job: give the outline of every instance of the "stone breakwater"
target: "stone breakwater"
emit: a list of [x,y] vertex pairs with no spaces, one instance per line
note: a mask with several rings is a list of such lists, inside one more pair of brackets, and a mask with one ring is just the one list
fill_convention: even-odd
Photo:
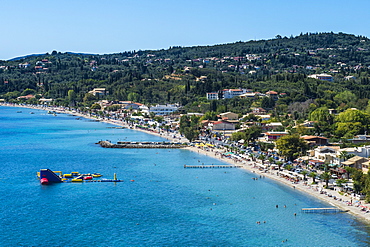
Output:
[[141,142],[135,143],[124,143],[120,142],[116,144],[112,143],[109,141],[99,141],[97,144],[104,148],[168,148],[172,149],[177,148],[184,148],[188,146],[183,144],[177,143],[160,143],[162,142],[156,143]]

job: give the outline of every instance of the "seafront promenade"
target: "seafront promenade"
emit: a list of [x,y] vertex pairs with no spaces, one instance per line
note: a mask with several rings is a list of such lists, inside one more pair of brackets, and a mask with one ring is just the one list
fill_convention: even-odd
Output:
[[[233,166],[237,166],[256,174],[255,178],[256,182],[259,182],[259,178],[268,178],[300,191],[304,194],[312,196],[350,213],[360,220],[366,221],[368,224],[370,221],[370,213],[366,213],[365,208],[366,207],[370,208],[370,204],[366,203],[363,200],[359,201],[354,198],[352,198],[350,194],[340,193],[339,188],[336,190],[324,189],[324,183],[320,183],[313,185],[308,182],[301,181],[299,182],[294,182],[279,175],[278,170],[260,170],[261,161],[249,161],[240,157],[233,157],[233,158],[222,155],[224,153],[228,151],[226,149],[210,148],[198,147],[189,145],[186,149],[190,150],[196,153],[219,159]],[[118,120],[104,119],[98,119],[100,121],[123,127],[130,128],[150,134],[160,136],[172,142],[182,142],[180,143],[190,142],[185,138],[174,133],[164,132],[160,133],[130,126],[126,123]],[[91,116],[74,111],[70,111],[60,107],[42,107],[26,105],[6,104],[0,104],[1,105],[6,106],[21,107],[33,109],[38,109],[48,111],[54,111],[57,113],[69,114],[80,117],[97,120],[96,117]]]

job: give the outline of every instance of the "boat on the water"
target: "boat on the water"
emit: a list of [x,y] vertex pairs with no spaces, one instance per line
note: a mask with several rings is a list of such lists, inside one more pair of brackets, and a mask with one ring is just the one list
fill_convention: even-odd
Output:
[[82,174],[78,172],[73,172],[66,174],[64,174],[60,171],[53,171],[49,169],[41,169],[40,172],[37,172],[37,176],[39,179],[41,184],[44,185],[55,183],[70,182],[123,182],[123,180],[120,180],[116,178],[116,174],[114,174],[114,179],[103,179],[105,180],[96,179],[94,178],[99,178],[103,176],[102,174],[98,173],[92,173]]

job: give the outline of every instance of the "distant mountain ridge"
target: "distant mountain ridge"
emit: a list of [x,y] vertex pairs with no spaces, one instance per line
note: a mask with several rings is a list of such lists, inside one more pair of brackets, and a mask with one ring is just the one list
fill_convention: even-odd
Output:
[[[17,57],[6,60],[9,61],[15,61],[29,58],[31,57],[35,57],[48,55],[48,53],[43,53],[41,54],[31,54]],[[82,53],[70,52],[65,52],[65,54],[76,55],[98,55],[96,54]]]
[[166,49],[149,50],[125,51],[117,53],[105,54],[94,54],[79,52],[60,52],[54,51],[51,53],[26,55],[13,58],[5,61],[15,61],[34,57],[63,54],[68,55],[93,56],[108,57],[116,57],[116,58],[133,56],[136,54],[140,56],[144,54],[154,54],[158,57],[166,57],[177,56],[177,57],[193,59],[201,57],[219,57],[226,56],[237,57],[244,56],[247,54],[275,54],[280,52],[284,49],[293,50],[301,52],[307,52],[322,48],[329,49],[342,49],[342,45],[350,49],[361,47],[360,49],[369,49],[369,38],[360,35],[358,36],[351,34],[340,33],[336,34],[331,32],[329,33],[301,33],[299,36],[283,37],[277,34],[275,38],[267,39],[244,41],[239,41],[232,43],[217,44],[201,46],[190,46],[186,47],[178,46],[173,46]]

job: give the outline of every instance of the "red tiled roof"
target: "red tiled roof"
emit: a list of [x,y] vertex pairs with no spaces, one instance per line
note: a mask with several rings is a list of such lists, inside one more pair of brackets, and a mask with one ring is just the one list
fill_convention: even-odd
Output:
[[311,139],[316,139],[314,138],[323,139],[328,139],[328,138],[317,136],[302,136],[301,138],[306,140]]
[[277,92],[273,91],[270,91],[266,92],[266,94],[279,94]]

